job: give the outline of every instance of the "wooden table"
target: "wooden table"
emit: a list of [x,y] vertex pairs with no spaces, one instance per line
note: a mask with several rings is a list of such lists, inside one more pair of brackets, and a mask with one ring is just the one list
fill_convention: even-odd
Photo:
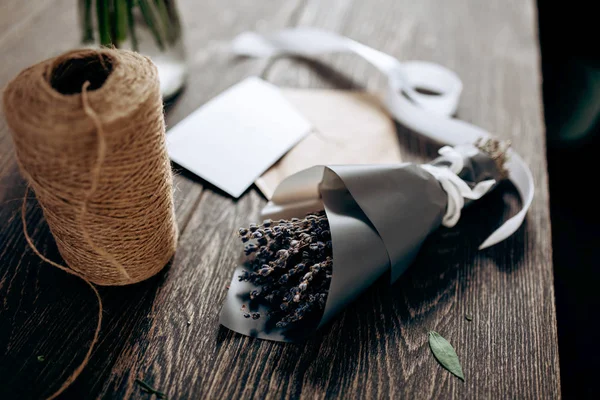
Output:
[[[181,239],[173,265],[158,276],[131,287],[100,288],[105,307],[104,325],[90,364],[64,396],[71,398],[151,398],[134,383],[137,377],[168,393],[171,399],[228,398],[560,398],[544,133],[541,102],[535,2],[518,0],[483,2],[479,0],[370,0],[307,1],[181,0],[180,7],[184,21],[191,76],[186,91],[166,116],[170,127],[213,96],[248,75],[258,75],[280,86],[382,89],[385,79],[363,60],[347,55],[323,57],[328,66],[299,60],[236,60],[226,51],[230,38],[245,30],[273,31],[284,27],[309,25],[339,32],[405,60],[418,59],[440,63],[456,71],[466,84],[458,116],[509,139],[533,168],[537,194],[525,224],[511,239],[480,253],[475,247],[518,206],[518,198],[508,185],[468,210],[455,230],[442,229],[432,236],[407,274],[393,287],[378,283],[308,342],[301,344],[272,343],[241,336],[219,326],[218,315],[240,249],[233,230],[257,218],[265,200],[252,188],[238,202],[184,172],[176,178],[176,200]],[[81,361],[96,325],[96,300],[86,284],[42,263],[27,247],[18,215],[25,182],[19,175],[6,122],[0,118],[0,399],[37,398],[53,393]],[[75,0],[22,1],[3,0],[0,9],[0,82],[2,86],[23,67],[77,45]],[[427,331],[436,330],[453,343],[462,362],[467,381],[461,382],[440,367],[431,355],[427,342]],[[27,212],[30,232],[43,253],[56,260],[61,260],[38,206],[31,200]],[[402,156],[407,160],[423,161],[433,157],[438,146],[399,126]]]

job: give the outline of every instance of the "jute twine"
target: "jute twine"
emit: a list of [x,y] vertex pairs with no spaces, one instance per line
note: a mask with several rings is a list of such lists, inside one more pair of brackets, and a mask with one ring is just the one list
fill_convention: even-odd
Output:
[[126,285],[144,280],[158,273],[175,253],[177,238],[172,191],[172,175],[165,145],[165,127],[157,71],[149,59],[133,52],[110,49],[72,51],[33,66],[23,71],[9,83],[4,92],[4,108],[8,124],[12,131],[20,170],[35,194],[67,267],[46,258],[39,252],[27,232],[25,215],[27,192],[24,197],[22,216],[25,237],[32,250],[46,262],[82,279],[92,288],[99,301],[98,323],[92,343],[82,363],[51,398],[58,396],[74,381],[86,365],[99,334],[102,316],[102,302],[94,285]]

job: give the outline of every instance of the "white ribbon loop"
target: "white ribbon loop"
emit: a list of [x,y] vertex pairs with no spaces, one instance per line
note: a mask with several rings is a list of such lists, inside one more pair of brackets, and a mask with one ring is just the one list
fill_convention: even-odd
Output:
[[451,162],[450,166],[448,167],[453,173],[458,175],[464,167],[464,160],[462,154],[457,151],[452,147],[448,146],[444,146],[438,150],[438,154],[444,157]]
[[[437,114],[450,116],[456,112],[463,84],[455,73],[437,64],[420,61],[401,62],[389,55],[348,38],[334,33],[313,28],[303,27],[294,29],[286,29],[272,35],[262,35],[252,32],[245,32],[233,39],[231,49],[234,54],[251,57],[270,57],[282,55],[294,55],[309,58],[329,53],[353,52],[361,57],[381,71],[385,75],[399,83],[399,90],[396,95],[403,93],[415,103],[428,110]],[[418,93],[415,88],[425,89],[437,94],[434,96]]]
[[[373,65],[388,77],[388,89],[383,101],[390,115],[400,123],[418,133],[441,143],[450,145],[473,144],[479,139],[491,136],[489,132],[467,122],[450,117],[456,112],[463,84],[455,73],[437,64],[419,61],[401,62],[389,55],[343,36],[313,28],[299,28],[282,31],[271,35],[259,35],[255,33],[244,33],[233,40],[232,49],[235,54],[256,57],[267,57],[286,54],[312,58],[319,55],[335,52],[353,52]],[[509,150],[509,160],[505,165],[509,178],[517,189],[522,200],[522,209],[487,238],[479,248],[482,249],[500,242],[512,235],[521,225],[532,202],[534,194],[534,184],[532,174],[524,160],[515,151]],[[454,178],[451,170],[445,169],[446,173],[436,170],[448,189],[444,188],[454,200],[452,214],[448,213],[445,224],[457,221],[465,198],[471,198],[489,190],[489,182],[482,186],[485,182],[468,191]],[[417,87],[435,92],[435,96],[419,93]]]
[[445,214],[441,223],[447,227],[454,227],[459,220],[461,215],[461,211],[465,204],[464,199],[477,200],[487,193],[495,184],[496,180],[488,180],[480,182],[473,188],[470,188],[468,184],[457,175],[464,168],[464,163],[462,155],[452,147],[444,146],[439,150],[439,154],[442,155],[451,162],[450,166],[443,167],[426,164],[421,165],[422,168],[433,175],[440,183],[443,189],[448,194],[448,202]]

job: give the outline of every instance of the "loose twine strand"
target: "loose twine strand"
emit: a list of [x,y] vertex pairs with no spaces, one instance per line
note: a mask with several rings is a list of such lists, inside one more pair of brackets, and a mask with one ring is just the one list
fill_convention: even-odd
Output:
[[[101,169],[106,153],[106,145],[102,125],[97,115],[90,105],[87,94],[87,90],[91,84],[87,80],[82,87],[82,103],[87,116],[92,120],[96,127],[97,139],[97,155],[96,160],[92,168],[92,179],[90,187],[84,199],[80,214],[80,218],[82,229],[85,238],[93,249],[101,254],[115,264],[128,280],[130,278],[122,265],[103,249],[96,246],[90,236],[84,223],[89,201],[97,189]],[[59,389],[47,398],[49,400],[55,399],[72,384],[86,367],[97,342],[102,323],[103,303],[100,295],[97,289],[87,278],[76,272],[45,257],[37,248],[28,234],[26,216],[27,198],[30,188],[28,184],[23,197],[21,212],[21,217],[24,236],[29,246],[37,256],[45,262],[69,274],[76,276],[85,282],[93,290],[98,302],[98,314],[96,327],[92,341],[81,363],[63,383]]]
[[[103,302],[95,285],[124,285],[147,279],[161,270],[174,253],[177,239],[172,193],[172,177],[164,140],[164,120],[156,69],[148,59],[135,53],[108,49],[94,50],[87,49],[70,52],[26,69],[9,84],[4,94],[5,113],[13,134],[20,169],[28,182],[22,202],[21,215],[24,236],[28,245],[41,260],[84,281],[93,291],[98,302],[98,316],[93,338],[81,363],[48,399],[55,399],[73,383],[85,368],[97,343],[102,324]],[[45,257],[36,247],[28,232],[26,215],[29,190],[33,190],[68,268]],[[51,83],[57,70],[63,74],[70,74],[62,84],[70,92],[63,92]],[[97,82],[98,62],[107,81]],[[77,91],[76,87],[82,76],[86,78]],[[91,92],[94,97],[94,108],[90,103]]]
[[103,304],[102,300],[98,291],[94,285],[90,281],[80,274],[45,257],[36,247],[28,233],[27,228],[26,216],[27,200],[27,195],[30,189],[28,184],[26,188],[22,203],[21,216],[24,236],[29,246],[32,250],[41,260],[69,274],[76,276],[85,282],[92,290],[96,297],[98,304],[98,310],[97,323],[93,338],[84,358],[78,367],[73,372],[63,383],[59,389],[46,399],[50,400],[54,399],[67,389],[77,378],[88,364],[92,352],[98,340],[102,324]]

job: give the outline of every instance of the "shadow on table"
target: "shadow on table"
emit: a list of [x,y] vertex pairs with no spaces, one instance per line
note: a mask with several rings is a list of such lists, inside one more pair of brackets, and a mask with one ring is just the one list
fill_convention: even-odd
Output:
[[[93,292],[79,279],[43,262],[28,248],[23,235],[20,214],[20,201],[3,204],[0,214],[0,221],[8,221],[0,231],[0,243],[9,250],[1,254],[0,298],[3,305],[0,310],[0,398],[44,398],[55,392],[81,362],[90,345],[97,319],[98,305]],[[102,329],[99,341],[94,349],[89,363],[80,376],[64,394],[64,398],[93,398],[102,390],[106,380],[106,371],[110,370],[132,340],[148,331],[151,324],[151,309],[156,295],[169,269],[170,263],[157,275],[141,283],[122,287],[98,287],[104,306]],[[40,252],[52,260],[63,263],[37,203],[33,200],[28,203],[27,215],[28,231]]]

